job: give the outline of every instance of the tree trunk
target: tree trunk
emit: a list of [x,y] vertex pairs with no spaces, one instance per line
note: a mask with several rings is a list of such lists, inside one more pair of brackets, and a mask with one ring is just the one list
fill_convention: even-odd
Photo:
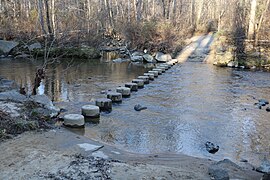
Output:
[[44,26],[44,22],[43,11],[43,6],[44,8],[43,4],[43,0],[38,0],[38,5],[39,19],[42,31],[45,36],[47,33]]
[[54,37],[53,34],[51,25],[50,12],[49,4],[48,1],[50,0],[45,0],[45,4],[46,14],[46,20],[49,36],[49,40],[52,41]]
[[131,7],[130,0],[128,0],[128,20],[129,24],[131,20]]
[[260,18],[257,29],[256,30],[255,37],[255,41],[254,45],[255,47],[258,46],[259,35],[262,24],[266,13],[269,7],[270,1],[270,0],[267,0],[266,5],[264,6],[265,8],[261,16],[260,17]]
[[252,0],[251,4],[250,17],[249,21],[248,34],[248,39],[254,39],[255,35],[255,25],[256,21],[255,17],[256,19],[256,14],[257,0]]
[[55,38],[56,34],[56,27],[55,12],[55,0],[51,0],[51,9],[52,19],[52,23],[53,35]]

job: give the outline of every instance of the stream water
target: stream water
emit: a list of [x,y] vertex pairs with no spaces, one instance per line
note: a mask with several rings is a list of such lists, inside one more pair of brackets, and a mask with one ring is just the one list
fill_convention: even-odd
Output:
[[[270,75],[266,72],[255,72],[224,68],[219,68],[199,62],[187,62],[175,66],[137,92],[133,93],[130,98],[124,99],[122,103],[114,106],[112,112],[108,114],[102,114],[99,125],[88,123],[82,134],[93,139],[107,143],[137,153],[182,153],[193,156],[220,160],[226,158],[234,160],[246,159],[250,162],[256,164],[267,154],[269,158],[270,144],[270,113],[266,112],[265,107],[261,109],[254,105],[261,98],[270,100]],[[75,112],[80,113],[80,107],[84,104],[93,104],[96,98],[106,96],[99,91],[111,89],[113,90],[150,69],[152,65],[143,65],[126,62],[122,63],[115,63],[105,60],[78,61],[70,62],[60,63],[50,67],[47,72],[47,77],[38,92],[48,94],[58,106],[68,109],[68,113]],[[15,81],[30,90],[37,66],[41,65],[42,61],[12,60],[0,60],[0,75],[4,76]],[[213,155],[206,152],[204,144],[207,140],[220,145],[220,150]],[[139,112],[133,110],[134,105],[139,103],[149,109]]]

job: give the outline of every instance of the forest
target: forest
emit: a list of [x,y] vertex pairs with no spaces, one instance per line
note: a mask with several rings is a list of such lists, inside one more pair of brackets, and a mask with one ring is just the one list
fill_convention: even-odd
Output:
[[252,41],[256,47],[259,41],[263,44],[269,44],[270,24],[269,0],[165,0],[60,0],[0,0],[0,38],[7,40],[12,40],[17,39],[25,42],[37,40],[42,42],[46,39],[55,42],[55,45],[62,46],[77,46],[82,44],[86,44],[95,47],[100,46],[106,37],[113,38],[119,41],[124,40],[128,45],[139,49],[148,48],[158,48],[169,49],[173,47],[181,46],[181,40],[190,37],[196,33],[206,33],[212,31],[218,32],[223,35],[230,36],[239,41],[242,39]]

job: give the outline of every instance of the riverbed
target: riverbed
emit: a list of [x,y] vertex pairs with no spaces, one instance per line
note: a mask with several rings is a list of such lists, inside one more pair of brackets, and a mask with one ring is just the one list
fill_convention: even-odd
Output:
[[[142,154],[165,153],[181,153],[192,156],[220,160],[228,158],[234,161],[245,159],[254,164],[258,164],[265,156],[269,157],[270,141],[270,113],[266,112],[265,107],[261,109],[254,105],[260,99],[270,99],[270,77],[268,72],[253,72],[244,70],[225,68],[220,68],[201,62],[186,62],[182,64],[178,64],[137,92],[133,93],[130,98],[124,99],[121,104],[114,105],[112,113],[102,115],[98,124],[87,123],[85,130],[78,132],[86,137],[106,143],[128,151]],[[48,68],[46,78],[38,93],[44,93],[50,96],[57,105],[68,110],[68,113],[73,112],[80,113],[80,107],[84,104],[93,104],[96,98],[105,97],[100,91],[113,90],[149,70],[153,65],[126,62],[116,63],[106,59],[99,60],[79,60],[60,62]],[[42,65],[42,61],[12,60],[0,60],[0,75],[15,80],[18,84],[27,88],[30,93],[36,68]],[[207,153],[204,144],[208,140],[220,146],[220,150],[214,155]],[[145,111],[137,112],[133,108],[137,103],[147,107]]]

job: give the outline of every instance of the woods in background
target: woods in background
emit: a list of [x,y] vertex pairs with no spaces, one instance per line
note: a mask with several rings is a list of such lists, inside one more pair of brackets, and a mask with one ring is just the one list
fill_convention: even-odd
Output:
[[115,38],[122,38],[131,41],[131,45],[141,48],[157,44],[169,44],[196,32],[218,31],[221,33],[234,33],[241,37],[248,38],[258,44],[258,40],[269,40],[270,24],[270,19],[265,17],[270,17],[269,4],[269,0],[8,0],[0,0],[0,38],[5,39],[15,39],[28,40],[40,37],[45,37],[58,43],[66,44],[71,43],[76,44],[87,43],[96,47],[104,36],[109,36]]

